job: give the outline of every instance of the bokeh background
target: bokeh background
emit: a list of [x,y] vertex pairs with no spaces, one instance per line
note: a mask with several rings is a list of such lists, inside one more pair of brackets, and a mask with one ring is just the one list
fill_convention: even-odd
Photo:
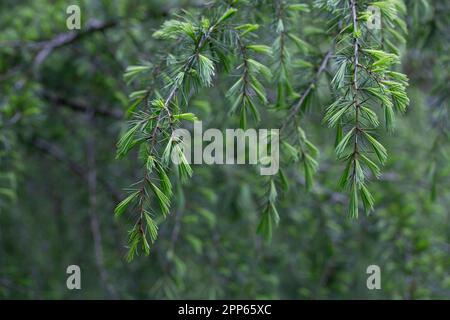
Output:
[[[182,9],[195,10],[203,5],[203,1],[118,0],[114,1],[0,0],[0,298],[43,299],[177,298],[326,299],[450,299],[450,265],[449,64],[449,1],[425,0],[408,1],[408,42],[402,45],[402,69],[410,79],[409,95],[411,103],[406,115],[398,118],[396,133],[380,137],[389,149],[389,159],[381,179],[372,183],[377,209],[370,215],[351,221],[347,216],[347,195],[337,188],[337,179],[342,169],[333,152],[334,132],[322,124],[324,109],[330,99],[326,76],[319,83],[312,104],[302,120],[310,138],[321,149],[320,166],[313,192],[306,193],[301,170],[290,170],[291,190],[284,195],[279,209],[281,220],[269,245],[256,234],[260,213],[259,197],[265,185],[255,170],[245,166],[194,166],[194,176],[187,185],[177,187],[171,214],[158,230],[160,234],[149,257],[142,255],[130,263],[125,262],[127,232],[133,221],[130,215],[114,220],[114,207],[123,197],[125,188],[138,179],[141,169],[136,153],[122,160],[115,160],[115,143],[126,126],[127,95],[133,90],[122,79],[127,66],[155,60],[168,49],[150,36],[164,21]],[[192,104],[192,110],[211,128],[233,127],[237,122],[228,118],[229,101],[224,97],[225,90],[220,86],[202,91]],[[305,34],[304,28],[324,28],[313,12],[298,25],[298,31],[319,48],[326,48],[327,42],[319,36]],[[72,4],[80,5],[82,29],[75,34],[66,29],[66,7]],[[82,273],[82,291],[66,289],[66,267],[72,264],[80,265]],[[261,43],[274,27],[270,20],[270,1],[256,1],[260,7]],[[370,291],[366,286],[366,267],[372,264],[380,265],[383,289]],[[265,127],[275,127],[279,123],[266,115]]]

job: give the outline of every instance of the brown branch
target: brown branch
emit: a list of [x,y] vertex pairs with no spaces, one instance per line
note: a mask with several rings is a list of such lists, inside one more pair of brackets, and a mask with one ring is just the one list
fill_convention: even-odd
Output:
[[[59,96],[45,91],[41,93],[41,97],[45,100],[51,103],[56,106],[61,107],[66,107],[78,112],[85,112],[91,109],[91,106],[79,101],[70,100],[64,97]],[[95,108],[93,111],[95,116],[100,116],[109,117],[120,120],[123,116],[123,112],[121,110],[117,109]]]
[[[92,235],[95,255],[95,259],[102,283],[112,299],[119,299],[116,289],[110,281],[110,277],[105,265],[102,240],[100,221],[97,211],[98,202],[97,199],[97,185],[98,179],[96,162],[95,151],[96,141],[95,136],[92,134],[88,136],[86,143],[87,170],[86,174],[86,178],[89,196],[89,213],[90,227]],[[94,110],[90,109],[87,114],[89,125],[93,128],[95,125]]]
[[352,175],[353,183],[357,182],[356,181],[356,167],[357,163],[356,160],[359,154],[358,140],[358,136],[361,130],[360,125],[359,117],[360,103],[358,100],[358,78],[357,80],[359,61],[359,41],[356,35],[358,30],[356,0],[348,0],[351,8],[351,17],[352,17],[354,40],[353,39],[354,51],[354,72],[352,84],[353,88],[353,103],[355,107],[355,127],[354,138],[355,136],[353,155],[353,171]]
[[302,95],[298,101],[291,109],[288,116],[281,127],[280,132],[284,129],[287,125],[297,114],[300,108],[310,93],[312,91],[320,76],[325,70],[332,55],[334,50],[334,41],[333,44],[327,52],[324,57],[312,80],[305,91]]
[[74,30],[56,35],[56,36],[49,40],[39,42],[32,45],[34,47],[38,49],[39,51],[35,57],[34,62],[35,65],[38,66],[56,49],[61,47],[66,46],[78,41],[86,36],[94,33],[103,31],[110,28],[114,27],[119,23],[116,21],[108,21],[104,22],[96,20],[91,20],[85,30],[81,31],[76,31]]
[[[32,141],[31,145],[42,152],[47,154],[54,159],[59,161],[67,165],[68,169],[83,179],[87,179],[87,170],[82,166],[76,162],[71,160],[60,147],[44,139],[40,138],[36,138]],[[101,178],[98,179],[100,183],[111,196],[115,202],[120,201],[121,197],[121,193],[116,189],[107,181]]]

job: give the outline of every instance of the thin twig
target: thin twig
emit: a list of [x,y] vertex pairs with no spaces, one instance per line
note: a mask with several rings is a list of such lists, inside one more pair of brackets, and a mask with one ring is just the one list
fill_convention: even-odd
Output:
[[280,132],[284,130],[287,125],[297,114],[300,108],[309,94],[310,94],[321,75],[325,70],[332,55],[334,50],[334,41],[333,44],[327,52],[324,57],[319,67],[312,80],[305,91],[299,99],[297,103],[292,107],[286,119],[280,129]]

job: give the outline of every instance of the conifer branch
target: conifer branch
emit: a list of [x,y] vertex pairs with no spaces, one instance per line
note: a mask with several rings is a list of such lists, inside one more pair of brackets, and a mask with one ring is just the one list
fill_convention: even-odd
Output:
[[[394,105],[397,111],[403,112],[406,108],[408,101],[405,90],[407,79],[403,74],[389,70],[390,66],[399,61],[398,56],[377,49],[381,46],[370,30],[361,23],[367,16],[367,12],[360,12],[358,0],[348,0],[344,7],[333,9],[338,16],[345,21],[349,21],[343,30],[351,31],[351,35],[340,33],[339,45],[335,75],[332,81],[336,97],[336,101],[328,107],[324,120],[331,127],[337,127],[336,144],[336,152],[337,158],[347,163],[339,183],[342,188],[348,187],[350,193],[349,216],[357,219],[360,199],[367,214],[374,208],[374,200],[366,185],[369,172],[377,179],[380,175],[380,169],[377,163],[370,158],[372,149],[379,164],[383,165],[387,158],[387,152],[384,146],[370,132],[379,126],[378,114],[371,108],[376,105],[380,105],[384,110],[385,120],[388,131],[392,131],[394,124]],[[386,6],[386,2],[378,2],[373,5],[379,5],[382,11],[389,10],[389,19],[400,19],[399,15],[392,15],[393,12],[398,13],[394,4]],[[343,9],[348,10],[346,15]]]
[[298,100],[296,104],[294,104],[289,113],[286,119],[281,126],[280,131],[283,131],[291,120],[295,118],[306,99],[315,87],[315,86],[321,75],[326,69],[329,61],[332,58],[334,50],[334,41],[333,44],[324,56],[316,72],[311,81],[301,96]]
[[[210,45],[213,36],[227,19],[235,13],[236,9],[229,7],[212,25],[205,17],[198,23],[191,21],[182,22],[173,20],[167,21],[160,30],[156,31],[154,36],[163,39],[177,38],[193,48],[189,55],[182,54],[182,61],[176,69],[172,70],[175,74],[166,85],[169,89],[167,96],[164,100],[157,93],[157,98],[149,102],[152,107],[149,114],[144,113],[130,122],[132,126],[122,137],[118,143],[118,156],[122,157],[137,145],[143,144],[146,150],[145,157],[144,175],[140,182],[138,190],[132,189],[131,194],[120,203],[115,210],[116,216],[121,215],[131,203],[137,202],[138,218],[130,233],[127,260],[131,261],[138,252],[138,246],[141,242],[145,253],[149,254],[150,249],[147,240],[148,233],[152,242],[157,238],[157,227],[154,220],[155,210],[151,205],[152,200],[159,205],[161,214],[165,217],[169,213],[170,201],[172,197],[172,185],[168,176],[171,154],[175,151],[180,157],[181,163],[177,165],[180,181],[183,182],[192,175],[192,170],[184,157],[180,141],[172,134],[178,122],[185,117],[177,117],[177,114],[183,106],[181,102],[187,102],[191,94],[191,88],[185,88],[186,83],[193,83],[187,79],[206,86],[211,85],[215,70],[214,64],[204,53]],[[150,68],[143,66],[128,67],[125,77],[131,80]],[[146,90],[133,93],[132,96],[137,98],[138,103],[149,98],[151,93],[151,87]],[[159,151],[162,140],[168,141],[162,155]],[[159,68],[155,68],[153,73],[160,73]],[[197,118],[193,115],[188,119],[192,121]]]

